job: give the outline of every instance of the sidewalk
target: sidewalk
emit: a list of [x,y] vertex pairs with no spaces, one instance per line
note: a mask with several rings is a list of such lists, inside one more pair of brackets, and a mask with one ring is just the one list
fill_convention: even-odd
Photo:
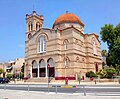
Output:
[[31,92],[24,91],[10,90],[0,90],[0,99],[120,99],[120,96],[94,96],[86,95],[88,96],[83,96],[83,94],[76,95],[72,94],[61,94],[49,93],[45,92],[47,93],[43,92],[35,92],[29,91]]
[[[49,83],[43,83],[41,82],[42,83],[38,82],[29,82],[19,81],[13,82],[15,81],[11,81],[10,84],[47,84]],[[118,82],[96,82],[96,85],[120,85]],[[80,84],[81,85],[95,85],[95,82],[94,81],[88,82],[81,81]],[[79,85],[79,82],[75,81],[77,82],[73,81],[75,82],[69,81],[68,84],[71,85],[69,84],[74,85]],[[50,84],[63,84],[64,86],[65,82],[63,81],[61,82],[51,82]]]

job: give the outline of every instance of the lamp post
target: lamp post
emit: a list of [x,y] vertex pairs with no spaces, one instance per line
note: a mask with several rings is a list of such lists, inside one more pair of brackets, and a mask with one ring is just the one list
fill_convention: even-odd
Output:
[[47,65],[48,75],[48,94],[49,92],[49,74],[50,64]]

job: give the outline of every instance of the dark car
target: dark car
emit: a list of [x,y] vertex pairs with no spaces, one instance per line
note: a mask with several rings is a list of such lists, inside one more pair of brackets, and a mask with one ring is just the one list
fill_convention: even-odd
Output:
[[8,83],[9,81],[9,79],[7,78],[0,78],[0,83]]

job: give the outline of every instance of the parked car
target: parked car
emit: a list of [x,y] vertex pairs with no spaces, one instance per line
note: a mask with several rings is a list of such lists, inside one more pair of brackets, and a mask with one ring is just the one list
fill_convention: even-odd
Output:
[[7,78],[0,78],[0,83],[8,83],[9,81],[9,79]]

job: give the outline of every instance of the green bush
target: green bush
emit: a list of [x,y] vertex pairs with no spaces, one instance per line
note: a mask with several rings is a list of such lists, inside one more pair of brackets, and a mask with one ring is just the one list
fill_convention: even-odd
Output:
[[100,78],[111,78],[117,74],[116,70],[114,69],[116,68],[110,67],[108,68],[103,69],[98,73],[100,76]]
[[97,77],[97,75],[92,71],[90,71],[86,73],[86,77]]
[[13,78],[13,74],[8,74],[5,76],[9,79]]

